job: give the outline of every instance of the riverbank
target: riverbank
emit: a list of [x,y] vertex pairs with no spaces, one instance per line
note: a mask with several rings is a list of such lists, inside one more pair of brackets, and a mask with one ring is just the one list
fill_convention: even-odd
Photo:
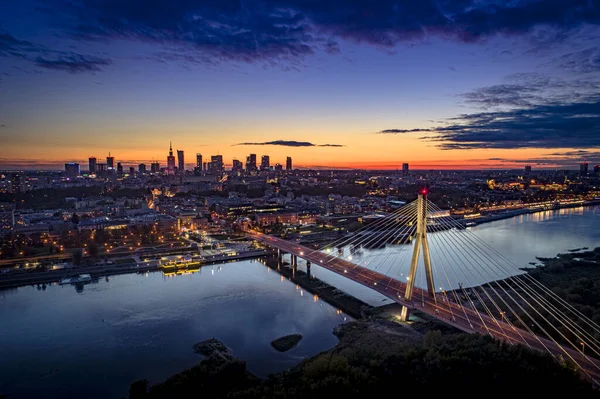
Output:
[[[134,264],[129,263],[123,264],[101,264],[97,265],[45,271],[41,271],[33,269],[19,274],[8,274],[0,275],[0,289],[5,288],[12,288],[29,285],[38,284],[51,284],[59,281],[64,278],[74,277],[84,273],[89,274],[94,278],[123,274],[136,273],[142,273],[163,270],[163,267],[158,265]],[[199,267],[230,262],[245,259],[250,259],[270,255],[274,251],[266,250],[247,251],[232,255],[212,256],[197,263],[193,266]],[[186,267],[181,267],[176,270],[186,270]]]
[[531,209],[530,208],[520,209],[493,214],[486,215],[476,218],[454,219],[465,226],[470,226],[477,225],[510,218],[521,215],[556,210],[600,205],[600,200],[591,200],[589,201],[582,201],[582,203],[570,204],[556,205],[546,209],[535,208]]
[[583,381],[571,370],[562,366],[549,357],[519,346],[507,346],[489,337],[476,334],[455,334],[431,330],[425,333],[419,332],[409,324],[395,322],[385,318],[377,317],[342,324],[333,331],[339,341],[333,348],[303,361],[289,370],[271,375],[263,380],[249,373],[242,359],[223,360],[211,357],[161,383],[150,386],[147,380],[138,381],[131,385],[129,399],[164,399],[198,397],[252,399],[270,397],[291,399],[310,398],[317,399],[372,397],[381,397],[397,390],[399,381],[412,392],[427,392],[430,396],[446,395],[454,386],[468,386],[470,390],[493,392],[497,395],[513,395],[517,390],[521,395],[541,397],[568,394],[583,398],[597,397],[597,393],[590,384]]

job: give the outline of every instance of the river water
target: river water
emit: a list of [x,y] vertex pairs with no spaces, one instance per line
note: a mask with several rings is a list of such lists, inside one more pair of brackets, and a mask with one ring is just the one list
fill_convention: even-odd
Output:
[[[78,291],[74,286],[51,285],[42,290],[32,286],[0,291],[0,394],[10,394],[9,398],[118,398],[126,395],[130,382],[143,378],[156,383],[196,363],[202,358],[192,352],[192,344],[214,336],[230,347],[235,355],[247,361],[250,370],[260,376],[285,369],[334,345],[337,341],[331,330],[350,318],[281,277],[257,260],[208,266],[193,274],[167,277],[160,272],[114,276],[100,279]],[[600,206],[541,212],[480,225],[465,231],[433,233],[429,237],[437,285],[444,281],[442,269],[467,268],[462,261],[448,261],[447,244],[460,235],[477,239],[492,247],[508,259],[511,270],[504,270],[504,275],[515,273],[539,257],[550,257],[570,249],[600,246]],[[382,249],[363,250],[361,254],[345,252],[342,256],[353,256],[356,262],[393,276],[404,277],[408,271],[412,247],[408,245],[392,245]],[[373,305],[388,303],[386,298],[365,287],[313,265],[311,271],[319,278]],[[285,353],[279,353],[270,346],[271,340],[290,333],[300,333],[305,336],[297,347]],[[458,274],[442,288],[449,288],[462,279]],[[417,279],[417,285],[423,285],[423,280]]]

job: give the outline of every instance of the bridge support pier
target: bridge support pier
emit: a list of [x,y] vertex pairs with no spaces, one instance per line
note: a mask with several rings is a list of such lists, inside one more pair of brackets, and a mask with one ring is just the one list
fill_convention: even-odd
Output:
[[296,270],[295,269],[297,268],[297,256],[295,255],[291,255],[291,263],[292,269]]
[[306,261],[306,272],[309,277],[310,277],[311,273],[311,263],[310,261]]

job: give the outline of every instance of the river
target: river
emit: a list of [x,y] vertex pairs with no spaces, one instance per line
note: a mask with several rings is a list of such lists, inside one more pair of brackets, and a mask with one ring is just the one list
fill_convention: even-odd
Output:
[[[285,369],[334,345],[337,341],[331,330],[350,318],[286,280],[257,260],[208,266],[193,274],[167,277],[160,272],[122,275],[103,278],[78,290],[71,286],[51,285],[42,290],[32,286],[0,291],[0,394],[10,394],[12,398],[118,398],[126,395],[130,382],[143,378],[156,383],[196,363],[202,358],[192,352],[192,345],[200,340],[215,337],[231,347],[235,355],[247,361],[249,370],[260,376]],[[525,215],[480,225],[461,232],[430,233],[432,260],[441,259],[447,234],[474,236],[493,247],[510,260],[513,274],[539,257],[550,257],[570,249],[600,246],[600,207],[555,210]],[[409,268],[411,245],[392,245],[383,249],[363,250],[362,254],[354,254],[357,262],[370,262],[370,266],[393,276],[404,276]],[[313,265],[311,271],[319,278],[373,305],[390,302],[386,298],[365,287]],[[270,347],[271,340],[290,333],[300,333],[305,336],[297,347],[284,354]],[[443,281],[439,264],[435,282]],[[455,278],[445,288],[452,286],[460,278]]]

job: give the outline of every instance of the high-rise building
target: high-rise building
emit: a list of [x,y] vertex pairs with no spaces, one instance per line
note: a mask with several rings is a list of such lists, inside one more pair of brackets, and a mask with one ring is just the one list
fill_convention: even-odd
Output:
[[67,163],[65,163],[65,175],[67,179],[75,179],[79,176],[80,172],[80,167],[79,163],[71,162]]
[[208,165],[207,162],[203,162],[203,170],[205,173],[208,169]]
[[211,165],[209,169],[210,170],[214,173],[222,173],[224,170],[224,166],[223,159],[222,155],[214,155],[210,157],[212,158],[210,163]]
[[261,161],[260,170],[263,171],[267,171],[269,170],[270,162],[270,158],[268,155],[264,155],[261,157]]
[[292,159],[292,158],[288,156],[286,160],[286,171],[291,171],[293,170]]
[[280,172],[284,169],[283,168],[281,164],[277,163],[275,165],[275,171]]
[[151,173],[154,174],[159,173],[160,171],[160,163],[158,162],[152,162],[151,165]]
[[256,154],[251,154],[247,157],[246,162],[246,170],[248,173],[252,172],[257,171],[257,165],[256,161],[257,159]]
[[114,169],[115,166],[114,163],[115,158],[114,157],[110,155],[110,151],[109,154],[106,159],[106,163],[108,170],[110,170]]
[[203,161],[203,159],[202,154],[198,153],[196,155],[196,168],[202,169]]
[[21,176],[18,174],[13,174],[11,180],[11,189],[12,193],[19,194],[22,192],[22,185]]
[[167,161],[167,174],[172,175],[175,173],[175,156],[174,158],[172,147],[172,143],[170,143],[169,156],[168,154]]
[[95,174],[97,171],[97,161],[96,157],[89,157],[89,167],[88,169],[90,174]]
[[243,170],[243,163],[240,161],[236,159],[233,159],[232,166],[232,172],[242,172]]
[[98,163],[97,166],[97,170],[96,172],[97,176],[104,177],[107,175],[108,171],[107,164],[103,163]]
[[119,163],[118,161],[117,166],[117,174],[119,175],[123,175],[123,166],[120,161]]
[[404,173],[408,173],[409,171],[409,164],[407,163],[403,163],[402,166],[402,172]]
[[15,221],[14,215],[15,205],[11,203],[0,203],[0,237],[4,236],[13,232]]
[[146,165],[143,163],[142,163],[138,165],[138,173],[141,175],[146,174]]
[[600,165],[595,165],[594,168],[594,173],[596,176],[600,176]]
[[130,166],[129,169],[129,175],[132,176],[135,174],[135,168],[132,166]]
[[588,173],[588,163],[586,162],[584,162],[580,164],[580,175],[587,175]]
[[531,173],[532,169],[531,165],[526,165],[524,168],[525,173]]
[[185,169],[184,155],[184,151],[182,150],[177,150],[178,166],[178,172],[180,173],[184,173]]

